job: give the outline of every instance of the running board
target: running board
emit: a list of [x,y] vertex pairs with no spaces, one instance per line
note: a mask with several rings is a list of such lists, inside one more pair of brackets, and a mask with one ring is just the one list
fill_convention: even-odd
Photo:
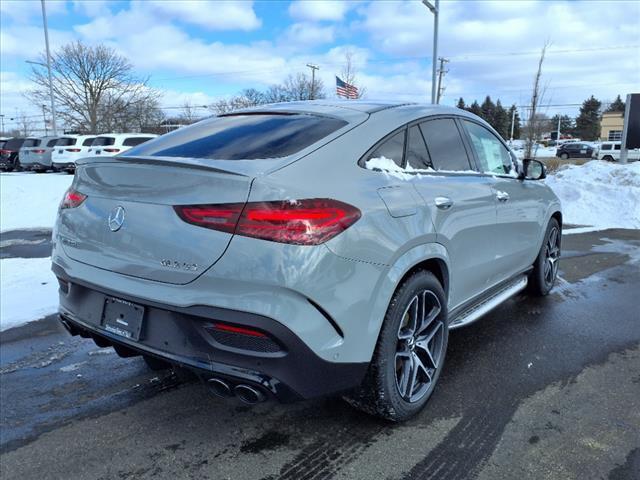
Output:
[[449,325],[450,330],[469,325],[508,299],[521,291],[527,286],[528,278],[524,275],[514,282],[509,284],[481,302],[468,308],[459,314]]

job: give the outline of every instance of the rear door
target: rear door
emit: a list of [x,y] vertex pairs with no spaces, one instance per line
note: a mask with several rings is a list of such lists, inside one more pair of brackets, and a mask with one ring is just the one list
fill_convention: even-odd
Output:
[[432,174],[418,175],[414,183],[431,214],[437,234],[437,240],[447,248],[451,269],[450,308],[454,308],[486,290],[491,283],[493,269],[492,264],[497,254],[495,225],[496,211],[493,192],[488,178],[475,171],[454,118],[438,118],[410,126],[408,133],[407,156],[410,167],[423,169],[425,164],[437,171]]
[[503,141],[487,128],[479,123],[465,119],[460,121],[468,136],[478,167],[485,175],[491,186],[496,201],[497,219],[495,240],[497,248],[496,255],[492,266],[493,274],[492,282],[498,282],[504,280],[529,266],[533,261],[532,256],[538,249],[538,240],[545,214],[546,204],[538,194],[540,185],[535,182],[518,179],[512,156]]

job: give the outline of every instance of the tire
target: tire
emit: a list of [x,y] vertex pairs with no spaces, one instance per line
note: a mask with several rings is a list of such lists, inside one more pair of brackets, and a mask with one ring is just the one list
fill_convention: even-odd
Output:
[[147,355],[143,355],[143,358],[148,368],[153,371],[159,371],[166,370],[171,368],[171,364],[162,360]]
[[560,156],[561,159],[566,160],[570,158],[569,154],[565,153],[562,153]]
[[541,247],[538,255],[533,265],[533,270],[529,277],[529,289],[534,295],[541,296],[547,295],[553,287],[556,281],[561,250],[561,229],[557,220],[552,218],[549,223],[546,230],[543,243]]
[[607,155],[603,157],[603,159],[604,161],[613,162],[614,160],[612,156],[611,155]]
[[[387,311],[370,366],[362,384],[356,391],[345,397],[346,401],[355,407],[368,413],[385,419],[397,422],[406,420],[421,411],[431,396],[443,367],[448,341],[448,322],[446,296],[440,283],[432,273],[424,270],[418,270],[405,279],[394,294]],[[410,322],[411,314],[416,314],[416,318],[423,317],[421,322]],[[416,325],[422,323],[422,328],[413,328],[412,323]],[[428,311],[427,315],[419,315],[423,311]]]

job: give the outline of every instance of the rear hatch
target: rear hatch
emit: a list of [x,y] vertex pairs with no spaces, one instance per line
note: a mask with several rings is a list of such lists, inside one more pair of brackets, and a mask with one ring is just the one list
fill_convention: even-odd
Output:
[[58,225],[61,245],[67,255],[73,259],[89,265],[123,274],[161,282],[184,284],[195,279],[221,257],[233,235],[195,226],[182,221],[173,209],[174,205],[246,202],[251,182],[251,177],[217,169],[191,167],[181,163],[166,163],[161,166],[147,162],[138,163],[134,160],[109,161],[86,164],[77,171],[73,187],[88,197],[79,207],[62,211]]

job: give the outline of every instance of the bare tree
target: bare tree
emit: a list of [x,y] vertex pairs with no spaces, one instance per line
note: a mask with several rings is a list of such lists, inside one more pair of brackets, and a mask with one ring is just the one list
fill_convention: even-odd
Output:
[[324,89],[324,85],[321,79],[317,78],[313,83],[307,74],[299,72],[295,75],[289,75],[282,84],[282,90],[286,99],[285,101],[294,101],[326,98],[326,94]]
[[542,67],[549,42],[546,42],[542,49],[538,64],[538,68],[534,80],[528,120],[524,128],[525,134],[525,158],[532,158],[533,148],[536,142],[539,138],[547,122],[540,116],[538,111],[544,97],[546,91],[546,87],[541,87]]
[[10,119],[16,122],[16,127],[11,131],[18,134],[11,134],[10,136],[26,137],[32,134],[34,130],[34,121],[22,111],[18,112],[16,111],[16,116]]
[[183,104],[181,111],[178,117],[181,124],[189,125],[194,123],[200,120],[201,116],[197,111],[197,107],[187,100]]
[[[63,46],[53,54],[51,64],[53,89],[59,115],[69,127],[75,130],[91,133],[99,133],[116,128],[123,130],[135,129],[141,123],[136,114],[150,119],[158,115],[159,91],[148,87],[148,78],[138,78],[132,74],[133,67],[126,58],[116,53],[112,48],[103,45],[89,46],[77,41]],[[45,68],[38,65],[32,67],[32,80],[37,87],[26,95],[35,103],[39,105],[48,100],[48,79]]]
[[354,56],[353,52],[348,49],[345,53],[345,62],[342,68],[341,73],[341,79],[348,84],[357,87],[358,91],[357,98],[361,98],[365,95],[366,88],[358,84],[357,77],[357,70],[354,64],[353,58]]

